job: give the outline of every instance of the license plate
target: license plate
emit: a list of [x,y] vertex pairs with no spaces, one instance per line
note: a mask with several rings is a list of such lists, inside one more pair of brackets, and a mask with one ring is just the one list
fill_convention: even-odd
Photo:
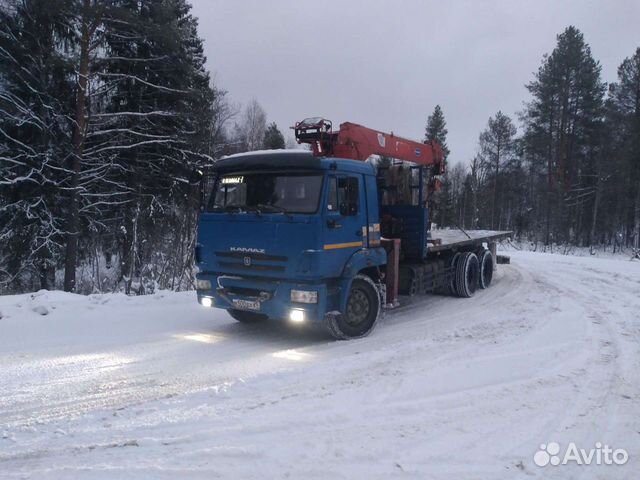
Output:
[[233,299],[232,301],[233,305],[239,309],[246,310],[251,310],[256,311],[260,310],[260,302],[258,301],[254,301],[239,299]]

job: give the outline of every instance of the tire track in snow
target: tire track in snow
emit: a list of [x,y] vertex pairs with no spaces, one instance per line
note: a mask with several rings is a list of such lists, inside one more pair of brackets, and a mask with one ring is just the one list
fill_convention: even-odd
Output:
[[[116,468],[125,476],[137,476],[152,471],[194,472],[240,477],[281,476],[288,471],[293,477],[345,477],[356,471],[359,478],[387,478],[399,472],[421,478],[512,478],[523,473],[539,476],[568,478],[567,474],[598,475],[598,471],[535,469],[531,458],[539,443],[574,436],[573,441],[589,441],[595,424],[616,436],[633,434],[632,426],[622,430],[616,417],[623,408],[617,396],[625,384],[615,378],[629,374],[633,365],[627,344],[637,338],[637,320],[607,313],[606,294],[591,295],[579,282],[599,282],[599,276],[617,286],[626,281],[608,272],[585,272],[584,266],[543,256],[539,260],[515,254],[513,265],[500,269],[494,285],[471,299],[431,296],[389,313],[372,336],[355,342],[331,342],[314,334],[299,334],[272,324],[249,329],[227,322],[193,331],[223,336],[226,340],[211,345],[180,342],[153,342],[126,350],[134,360],[117,373],[125,378],[153,380],[157,385],[131,385],[133,398],[119,390],[102,392],[115,406],[92,406],[84,398],[70,399],[70,419],[52,416],[42,428],[49,431],[67,420],[74,438],[46,434],[42,440],[33,440],[6,457],[3,466],[14,467],[17,475],[54,463],[65,472],[74,471],[78,462],[91,468]],[[91,445],[113,445],[114,434],[140,442],[139,454],[114,453],[106,457]],[[221,395],[203,389],[222,379],[236,381]],[[626,285],[614,302],[634,304],[632,287]],[[291,360],[273,360],[273,352],[292,349]],[[31,418],[45,414],[42,404],[34,403]],[[195,369],[189,379],[179,379],[186,366]],[[158,395],[182,389],[168,400]],[[638,382],[629,377],[629,385],[637,394]],[[580,415],[592,411],[593,421]],[[110,412],[124,402],[125,410]],[[39,460],[29,460],[29,454],[37,454]]]

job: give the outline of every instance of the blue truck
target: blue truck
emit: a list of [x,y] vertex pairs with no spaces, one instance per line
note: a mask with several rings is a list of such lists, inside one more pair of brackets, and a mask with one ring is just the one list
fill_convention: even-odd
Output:
[[[422,144],[354,124],[343,124],[334,132],[328,120],[313,118],[296,124],[295,131],[298,142],[311,145],[311,150],[277,150],[233,155],[217,161],[202,184],[203,205],[198,227],[196,251],[198,301],[203,306],[225,309],[235,319],[246,324],[272,319],[322,324],[336,339],[351,339],[365,336],[373,330],[383,310],[398,305],[399,296],[435,292],[467,297],[490,284],[495,264],[495,242],[511,232],[446,232],[436,236],[430,229],[428,199],[444,166],[440,147],[435,144]],[[384,155],[397,160],[369,162],[370,155]]]

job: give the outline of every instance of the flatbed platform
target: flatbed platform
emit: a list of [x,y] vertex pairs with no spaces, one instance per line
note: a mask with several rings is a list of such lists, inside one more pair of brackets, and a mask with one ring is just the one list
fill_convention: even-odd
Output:
[[509,231],[475,230],[445,229],[431,230],[428,242],[428,252],[433,253],[448,250],[484,242],[495,242],[512,236],[513,232]]

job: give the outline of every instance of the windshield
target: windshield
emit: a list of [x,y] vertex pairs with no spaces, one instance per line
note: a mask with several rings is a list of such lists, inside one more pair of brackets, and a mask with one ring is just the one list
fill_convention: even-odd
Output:
[[209,202],[209,211],[219,211],[240,212],[245,211],[295,213],[313,213],[317,210],[322,182],[322,175],[315,174],[250,173],[252,174],[229,174],[220,176]]

